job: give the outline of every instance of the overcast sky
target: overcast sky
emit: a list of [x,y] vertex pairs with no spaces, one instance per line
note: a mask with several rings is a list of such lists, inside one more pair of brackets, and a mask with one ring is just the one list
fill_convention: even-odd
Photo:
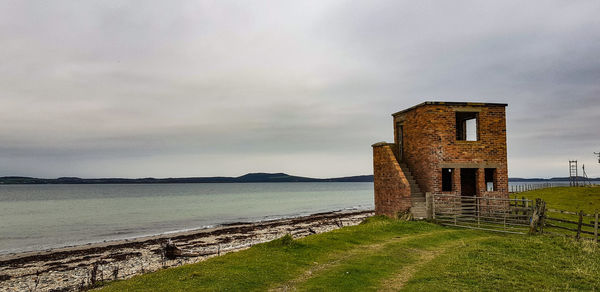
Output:
[[427,100],[446,101],[475,101],[507,103],[509,173],[514,177],[568,176],[568,159],[576,159],[585,164],[588,176],[600,176],[600,165],[592,152],[600,152],[600,1],[246,1],[1,1],[0,6],[0,174],[45,177],[129,177],[236,176],[251,172],[278,172],[317,177],[332,177],[372,173],[372,143],[393,140],[392,113]]

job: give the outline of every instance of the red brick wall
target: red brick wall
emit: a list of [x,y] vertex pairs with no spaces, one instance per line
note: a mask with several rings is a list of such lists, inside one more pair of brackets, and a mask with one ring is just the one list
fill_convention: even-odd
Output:
[[375,201],[375,211],[376,215],[385,215],[391,217],[396,217],[399,212],[407,211],[411,208],[410,187],[409,183],[401,169],[398,163],[392,148],[394,144],[382,143],[373,144],[374,185]]
[[[441,168],[454,168],[453,182],[455,193],[460,193],[460,168],[478,168],[477,185],[479,196],[508,197],[508,175],[507,171],[505,106],[480,106],[474,105],[460,106],[433,104],[426,104],[394,116],[394,133],[397,123],[403,123],[404,129],[404,160],[409,167],[413,176],[423,192],[441,193]],[[457,111],[478,111],[478,141],[456,141],[456,115]],[[485,191],[485,184],[483,172],[483,168],[496,168],[497,191],[489,193]],[[397,136],[394,140],[397,144]]]

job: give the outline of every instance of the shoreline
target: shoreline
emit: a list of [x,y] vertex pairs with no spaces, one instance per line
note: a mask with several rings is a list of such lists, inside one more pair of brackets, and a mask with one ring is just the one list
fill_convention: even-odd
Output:
[[[216,227],[169,233],[148,236],[65,247],[47,250],[0,255],[0,291],[23,290],[31,289],[37,280],[37,291],[73,291],[90,284],[89,274],[93,266],[98,266],[98,279],[123,279],[164,268],[197,262],[218,255],[251,247],[253,245],[278,238],[286,234],[290,234],[297,238],[313,234],[325,232],[347,226],[359,224],[365,218],[373,214],[373,210],[344,210],[340,211],[325,212],[304,216],[252,222],[227,223]],[[173,260],[167,260],[161,254],[162,247],[168,239],[183,249],[197,253],[200,256],[177,258]]]
[[159,238],[176,236],[181,234],[198,233],[203,231],[216,230],[226,227],[240,225],[257,224],[275,221],[336,213],[369,211],[373,211],[372,207],[368,208],[356,208],[348,208],[337,210],[312,213],[307,212],[289,215],[267,216],[257,220],[227,222],[211,224],[199,227],[183,229],[138,235],[133,235],[129,237],[100,240],[90,242],[74,243],[68,243],[59,246],[43,248],[35,250],[12,251],[4,252],[0,251],[0,265],[5,261],[30,256],[51,253],[57,253],[74,249],[86,249],[131,243],[143,241],[161,239]]

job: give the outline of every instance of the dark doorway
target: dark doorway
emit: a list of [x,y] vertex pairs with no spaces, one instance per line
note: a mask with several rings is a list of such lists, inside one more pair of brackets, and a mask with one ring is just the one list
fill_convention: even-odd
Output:
[[463,168],[460,170],[461,182],[461,196],[465,196],[461,199],[462,205],[463,213],[475,213],[477,208],[476,207],[476,200],[475,198],[477,194],[477,177],[476,179],[477,172],[477,168]]
[[397,124],[397,132],[398,150],[398,160],[401,161],[403,160],[403,125],[401,124]]
[[449,168],[442,168],[442,192],[448,192],[452,191],[453,187],[452,189],[453,182],[452,184],[453,169]]

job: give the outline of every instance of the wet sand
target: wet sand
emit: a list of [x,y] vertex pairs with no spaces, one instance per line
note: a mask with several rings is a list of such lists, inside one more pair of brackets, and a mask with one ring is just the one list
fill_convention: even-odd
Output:
[[[45,251],[0,255],[0,291],[76,291],[89,285],[92,277],[94,266],[96,266],[96,280],[122,279],[164,268],[193,263],[222,254],[247,248],[253,245],[278,238],[286,234],[290,234],[297,238],[312,234],[326,232],[346,226],[359,224],[367,217],[373,215],[373,210],[368,211],[346,211],[322,213],[301,217],[250,223],[237,223],[223,225],[215,228],[194,230],[125,240],[114,241],[62,248]],[[187,252],[198,256],[180,257],[170,260],[165,258],[162,247],[170,239],[176,246]]]

